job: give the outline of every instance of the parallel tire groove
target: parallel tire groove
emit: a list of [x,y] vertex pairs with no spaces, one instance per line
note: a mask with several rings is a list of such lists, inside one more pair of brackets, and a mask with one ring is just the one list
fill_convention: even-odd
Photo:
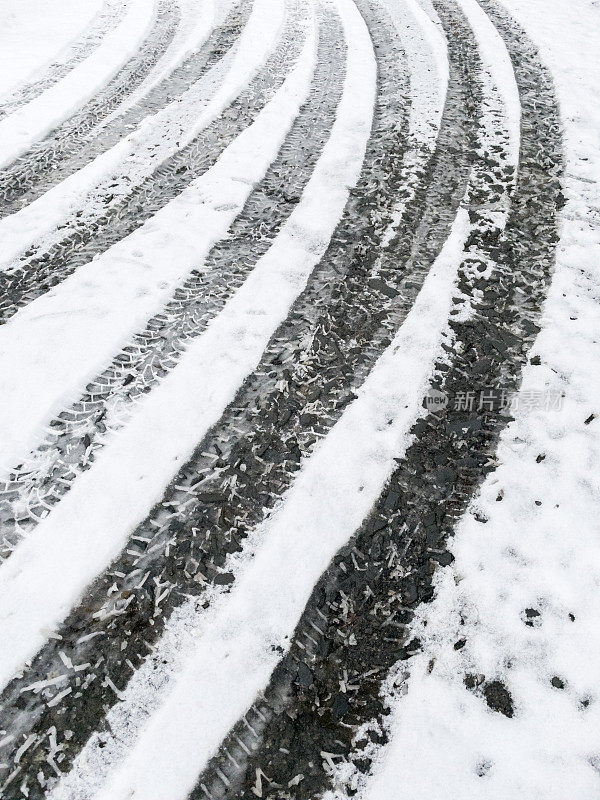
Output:
[[[397,231],[384,246],[406,178],[403,166],[408,118],[407,79],[385,12],[377,1],[356,0],[372,35],[379,66],[379,89],[373,129],[361,177],[327,251],[289,315],[270,340],[259,366],[135,534],[135,555],[130,544],[88,591],[57,633],[0,696],[1,728],[16,737],[2,752],[10,767],[0,767],[0,791],[26,784],[31,800],[41,800],[57,770],[67,770],[92,733],[103,729],[105,715],[163,631],[171,613],[190,597],[205,605],[204,585],[230,585],[235,577],[225,571],[227,555],[240,550],[247,535],[281,497],[316,441],[331,429],[404,318],[443,243],[467,186],[471,231],[457,286],[472,313],[449,319],[453,342],[436,366],[433,386],[451,397],[446,409],[427,415],[412,427],[413,441],[367,519],[317,583],[297,627],[290,650],[277,667],[266,690],[239,721],[202,774],[190,798],[245,798],[256,795],[256,774],[263,775],[262,798],[313,800],[332,785],[332,769],[321,753],[333,753],[359,772],[370,769],[368,742],[385,743],[387,709],[381,692],[385,679],[420,646],[407,638],[415,604],[431,600],[434,567],[452,561],[445,542],[485,476],[492,470],[497,439],[508,420],[497,408],[463,410],[456,399],[475,390],[515,391],[538,324],[554,261],[562,165],[560,125],[552,81],[527,37],[495,0],[478,0],[503,36],[513,62],[522,106],[521,147],[516,187],[501,154],[477,151],[477,134],[482,105],[479,59],[473,33],[453,0],[433,0],[447,35],[451,78],[438,143]],[[131,403],[176,364],[183,346],[223,304],[273,240],[297,200],[315,160],[315,146],[329,123],[339,90],[339,32],[332,23],[319,41],[320,92],[314,89],[280,155],[234,225],[231,239],[212,250],[210,273],[194,273],[165,309],[88,389],[80,403],[59,418],[58,432],[43,447],[68,450],[75,467],[62,464],[61,482],[74,480],[87,457],[89,433],[72,449],[81,421],[93,420],[100,445],[103,422],[97,411],[118,386]],[[215,162],[224,145],[248,125],[275,92],[298,51],[298,17],[292,13],[280,44],[248,89],[200,137],[160,168],[131,198],[61,244],[45,258],[7,277],[6,317],[141,224]],[[5,520],[17,535],[14,500],[22,477],[18,469],[4,490]],[[31,491],[40,498],[34,516],[62,497],[49,478]],[[511,196],[510,210],[501,228],[491,212],[499,191]],[[242,247],[262,216],[272,217],[248,252]],[[65,674],[66,681],[34,693],[26,687]],[[292,158],[300,136],[310,136],[299,168]],[[325,80],[322,65],[330,60],[334,67]],[[476,267],[494,263],[492,274]],[[357,743],[359,728],[369,732]],[[72,694],[58,697],[68,685]]]
[[37,462],[42,465],[36,473],[33,459],[24,464],[21,473],[13,473],[0,490],[0,511],[6,556],[25,532],[31,529],[44,514],[63,497],[79,474],[91,466],[107,435],[120,427],[122,420],[111,422],[107,413],[116,402],[124,409],[148,392],[178,361],[187,343],[205,330],[208,323],[223,307],[227,300],[240,286],[257,261],[268,249],[297,204],[332,125],[344,78],[344,46],[339,26],[330,23],[326,37],[320,36],[318,65],[310,96],[264,179],[253,192],[224,240],[213,248],[201,270],[195,270],[177,289],[172,298],[122,350],[105,370],[86,387],[86,392],[79,401],[59,415],[51,424],[51,434],[37,451]]
[[[11,165],[0,171],[0,219],[10,215],[39,195],[53,184],[52,173],[59,160],[76,145],[85,146],[85,136],[122,102],[143,80],[166,51],[172,41],[180,21],[180,6],[173,0],[162,0],[154,25],[136,54],[130,59],[98,94],[53,131],[43,140],[34,145]],[[48,177],[47,185],[43,185],[36,192],[31,190],[40,184],[43,178]],[[24,194],[23,203],[18,202]]]
[[[333,752],[339,765],[351,761],[356,774],[370,770],[369,742],[382,745],[387,739],[386,716],[389,712],[380,691],[388,675],[420,648],[417,640],[407,641],[414,605],[432,599],[432,575],[438,563],[447,564],[453,559],[444,544],[483,478],[493,469],[493,456],[499,435],[509,418],[500,412],[500,393],[518,390],[521,369],[537,331],[540,311],[549,284],[558,237],[557,224],[562,166],[560,123],[552,82],[526,34],[491,0],[479,0],[505,39],[517,78],[523,114],[518,178],[505,228],[497,230],[480,209],[495,193],[502,174],[491,153],[483,165],[484,182],[471,197],[473,226],[457,287],[474,312],[464,321],[450,322],[455,341],[446,358],[438,362],[434,384],[451,398],[447,408],[422,418],[411,431],[415,438],[367,520],[337,556],[314,589],[296,631],[291,650],[277,668],[266,691],[248,713],[261,727],[261,744],[253,743],[253,757],[243,759],[245,775],[228,771],[228,800],[250,796],[258,770],[271,779],[263,782],[262,798],[315,799],[331,786],[332,770],[320,754]],[[496,407],[461,411],[460,396],[495,387]],[[193,800],[202,796],[201,783],[216,798],[223,761],[222,750],[201,778]],[[459,16],[446,2],[435,4],[451,39]],[[475,266],[483,255],[497,264],[490,279],[482,277]],[[225,743],[225,748],[244,729],[241,721]],[[290,781],[300,773],[305,778],[290,791]],[[368,731],[358,743],[354,737],[364,725]],[[357,793],[355,783],[344,788],[349,795]],[[239,762],[239,748],[230,750]]]
[[103,6],[97,13],[79,39],[70,45],[66,53],[62,54],[59,61],[54,61],[45,67],[42,76],[20,86],[5,99],[0,105],[0,120],[13,113],[39,96],[63,78],[94,51],[101,43],[108,31],[116,26],[124,16],[127,8],[127,3],[121,3],[116,0],[105,0]]
[[206,128],[186,146],[162,163],[150,177],[123,199],[109,205],[102,216],[85,222],[69,236],[26,264],[0,276],[0,324],[4,323],[22,307],[54,287],[84,264],[139,228],[165,205],[180,194],[190,183],[214,165],[223,151],[253,120],[282,84],[286,72],[298,51],[297,44],[290,35],[291,26],[297,26],[295,22],[288,21],[284,39],[246,89]]
[[[353,342],[355,328],[344,319],[352,307],[359,314],[365,343],[381,333],[383,314],[365,314],[362,308],[386,308],[393,317],[396,294],[391,282],[405,278],[397,266],[399,252],[407,263],[430,260],[436,253],[421,254],[421,247],[440,247],[431,243],[431,238],[443,239],[445,227],[437,217],[442,204],[449,219],[463,192],[469,169],[468,158],[446,179],[448,168],[440,151],[432,160],[425,180],[430,190],[420,194],[408,218],[411,228],[429,214],[435,237],[422,234],[418,248],[412,235],[390,251],[388,267],[380,267],[379,279],[368,284],[374,260],[366,259],[364,250],[348,242],[348,230],[355,219],[365,217],[358,235],[370,236],[375,250],[387,227],[378,218],[390,217],[404,176],[401,169],[408,110],[397,56],[381,22],[375,15],[368,17],[377,42],[386,41],[382,50],[381,89],[374,140],[368,153],[364,175],[320,271],[295,310],[295,322],[286,326],[274,336],[263,363],[224,419],[219,436],[209,435],[199,448],[199,454],[174,483],[196,485],[194,507],[179,511],[178,490],[173,490],[139,534],[152,540],[136,563],[125,553],[89,593],[82,608],[73,613],[61,631],[60,647],[47,646],[18,685],[52,673],[60,649],[76,663],[85,663],[96,644],[76,645],[83,632],[106,629],[110,639],[103,639],[105,664],[95,663],[95,675],[105,671],[118,686],[123,686],[131,672],[124,659],[137,665],[147,652],[145,642],[156,640],[170,612],[190,594],[201,593],[201,585],[193,579],[198,570],[219,584],[220,567],[227,553],[238,549],[249,525],[261,517],[263,506],[270,507],[292,478],[303,452],[332,425],[349,398],[349,383],[363,360],[359,342]],[[66,701],[51,712],[75,718],[84,743],[87,715],[95,717],[98,708],[114,703],[114,694],[97,680],[87,688],[85,705]],[[296,375],[294,397],[282,399],[275,386],[286,373],[285,361],[292,345],[313,335],[303,367]],[[307,421],[297,400],[312,402],[303,389],[313,373],[326,387],[319,424]],[[463,111],[457,121],[451,107],[439,142],[454,142],[458,150],[468,152],[468,114]],[[91,621],[88,609],[106,608],[106,590],[116,581],[118,589],[108,604],[126,602],[127,615]],[[155,579],[172,587],[151,627],[146,624],[154,609],[152,596],[147,590]],[[337,377],[322,365],[337,358],[339,347],[350,348],[348,360]],[[372,362],[392,333],[384,325],[385,336],[363,355]],[[465,74],[458,67],[453,85],[467,109],[468,99],[460,88]],[[333,320],[327,320],[327,305],[316,299],[333,295],[336,312]],[[239,481],[235,501],[224,487],[234,478]],[[205,542],[196,538],[192,530],[197,526],[207,531]],[[203,456],[203,451],[214,448],[224,460]],[[142,590],[135,587],[148,570],[151,574]],[[242,431],[237,443],[229,441],[233,429]],[[52,725],[45,712],[39,731]],[[247,473],[239,468],[242,461],[252,467]],[[8,691],[13,697],[18,689],[15,683]],[[37,700],[27,703],[32,713]],[[191,495],[183,493],[182,501],[188,502]],[[394,178],[384,177],[388,168]]]
[[[9,781],[7,786],[17,781],[21,782],[26,774],[31,798],[44,796],[37,776],[41,775],[45,783],[54,776],[52,765],[47,759],[53,745],[46,735],[50,725],[48,713],[54,718],[57,728],[63,729],[67,719],[64,715],[65,709],[59,710],[57,706],[47,708],[43,693],[29,697],[20,692],[26,684],[17,679],[20,689],[14,681],[12,685],[14,691],[11,711],[5,705],[6,715],[2,712],[3,727],[13,721],[16,726],[15,731],[33,723],[35,731],[39,731],[38,741],[19,759],[19,770]],[[73,696],[77,709],[78,722],[72,726],[77,735],[70,738],[65,736],[59,761],[62,769],[66,768],[92,731],[100,725],[105,712],[117,698],[107,684],[100,686],[100,673],[95,676],[85,669],[85,675],[77,670],[72,676],[78,689]],[[271,80],[278,86],[281,80],[280,73],[285,74],[299,54],[302,37],[298,36],[301,13],[304,9],[303,3],[290,3],[291,8],[282,39],[264,71],[254,86],[251,96],[260,98],[266,103],[268,99],[261,92],[275,92]],[[331,94],[327,101],[335,100],[340,74],[327,69],[322,77],[332,81]],[[137,629],[135,646],[147,652],[142,640],[149,641],[154,635],[153,629],[143,632]],[[323,136],[320,126],[328,118],[321,113],[321,117],[315,116],[310,120],[317,128],[318,133]],[[123,677],[115,675],[112,655],[106,662],[108,676],[113,675],[119,683]],[[335,33],[329,32],[329,46],[340,48],[341,44]],[[124,663],[129,654],[122,651],[117,662],[129,669]],[[318,95],[317,106],[326,99],[326,92]],[[11,771],[1,767],[0,780]],[[90,702],[92,694],[97,694],[98,703]],[[307,153],[309,168],[314,156]],[[36,727],[35,720],[41,715],[41,722]],[[76,647],[80,633],[73,639]],[[87,650],[88,645],[79,645],[80,652],[82,647]],[[68,648],[65,642],[65,648],[59,648],[65,653]],[[137,633],[141,633],[141,639],[137,641]],[[64,663],[60,657],[58,662],[64,667]],[[102,587],[103,599],[107,597]],[[51,659],[59,653],[53,652]],[[106,660],[102,656],[99,663]],[[84,703],[79,707],[81,698]]]
[[[4,191],[5,204],[0,213],[3,217],[29,204],[119,142],[146,117],[163,109],[218,63],[233,49],[250,14],[252,3],[244,3],[238,8],[233,8],[223,23],[213,31],[203,46],[155,86],[137,103],[109,121],[104,121],[116,104],[112,101],[107,103],[100,114],[86,106],[74,119],[69,120],[53,133],[49,140],[41,143],[9,170],[0,176],[0,192]],[[171,14],[165,40],[169,41],[177,21]],[[93,99],[94,106],[106,102],[101,97]],[[130,67],[126,67],[128,80],[122,82],[125,86],[130,79]]]

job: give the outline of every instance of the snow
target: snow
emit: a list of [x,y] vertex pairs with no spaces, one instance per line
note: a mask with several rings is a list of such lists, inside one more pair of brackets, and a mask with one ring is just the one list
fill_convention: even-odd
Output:
[[[65,223],[73,222],[73,215],[78,214],[74,221],[81,222],[101,216],[146,179],[170,156],[187,145],[205,128],[240,94],[269,55],[281,25],[283,6],[276,6],[274,13],[271,4],[257,2],[236,46],[233,59],[225,64],[226,72],[222,77],[220,63],[209,74],[192,83],[183,95],[158,112],[145,118],[139,126],[115,145],[18,212],[0,221],[0,265],[7,269],[33,243],[43,251],[66,236]],[[208,16],[200,19],[198,26],[202,37],[207,34]],[[214,72],[221,77],[218,87],[214,86]]]
[[9,635],[16,646],[0,655],[0,684],[8,680],[17,668],[44,643],[43,629],[52,629],[63,618],[81,591],[119,551],[132,529],[145,517],[179,467],[189,457],[202,434],[216,422],[246,376],[255,368],[273,331],[283,319],[322,256],[346,204],[349,190],[358,179],[372,122],[375,85],[375,65],[372,50],[365,49],[363,29],[355,21],[357,55],[349,58],[343,94],[331,133],[301,199],[268,252],[260,259],[251,275],[199,338],[192,342],[178,364],[168,377],[138,405],[135,417],[118,435],[54,511],[17,547],[9,560],[0,568],[0,636]]
[[[483,80],[486,93],[486,105],[483,122],[488,126],[487,134],[488,138],[494,137],[501,125],[508,141],[507,156],[510,164],[517,170],[520,142],[520,132],[521,114],[519,93],[509,54],[499,33],[489,18],[475,0],[458,0],[460,6],[468,20],[476,37],[480,56],[484,71]],[[490,115],[490,103],[499,106],[500,114]],[[489,141],[488,149],[492,146]]]
[[[461,523],[451,546],[456,562],[438,574],[435,601],[422,609],[413,631],[424,641],[423,653],[411,660],[409,678],[400,673],[389,689],[393,711],[392,738],[364,795],[369,800],[392,800],[404,786],[416,800],[507,797],[585,800],[599,795],[600,711],[597,688],[600,675],[600,634],[598,630],[600,571],[600,532],[598,523],[600,438],[598,419],[585,424],[591,413],[599,413],[600,363],[597,341],[600,319],[598,184],[600,179],[600,104],[599,7],[589,0],[565,4],[556,0],[505,0],[507,7],[525,27],[554,75],[564,123],[567,167],[566,196],[556,271],[544,310],[543,326],[531,354],[540,355],[541,365],[526,367],[515,420],[505,431],[497,456],[498,465]],[[465,672],[502,680],[512,694],[516,713],[511,720],[489,709],[483,700],[463,687]],[[530,400],[539,391],[565,392],[561,410],[546,410]],[[524,625],[526,607],[540,612],[532,626]],[[484,525],[474,518],[475,509],[489,519]],[[565,684],[563,690],[550,683],[555,676]],[[454,650],[453,644],[466,638],[465,648]]]
[[[293,120],[308,88],[307,73],[303,73],[300,89],[280,93],[278,101],[225,150],[217,164],[162,209],[142,227],[81,268],[54,289],[21,309],[0,331],[0,469],[10,470],[40,440],[44,425],[66,404],[75,401],[85,386],[148,319],[160,309],[191,270],[201,266],[212,245],[223,236],[244,205],[255,183],[264,176]],[[250,63],[244,58],[235,74],[239,79],[258,58],[265,58],[280,26],[277,14],[273,14]],[[22,375],[17,383],[9,378],[17,371]],[[204,120],[211,118],[214,111],[210,110]]]
[[409,201],[413,199],[418,185],[419,170],[424,168],[434,149],[441,122],[447,92],[449,75],[446,43],[443,34],[432,18],[425,13],[415,0],[390,0],[387,5],[388,12],[404,49],[410,78],[411,98],[408,139],[410,143],[405,160],[405,190],[403,199],[395,207],[391,227],[381,243],[387,247],[402,217]]
[[0,28],[0,98],[17,87],[52,60],[60,60],[62,51],[80,35],[92,21],[102,4],[102,0],[65,0],[54,4],[52,14],[47,13],[47,0],[2,0],[2,24]]
[[443,33],[430,16],[426,14],[416,0],[387,0],[386,6],[407,55],[411,87],[410,135],[419,141],[423,141],[433,144],[440,125],[448,83],[448,64],[446,42]]
[[96,94],[116,73],[123,63],[133,56],[149,30],[154,19],[155,5],[147,0],[132,0],[123,20],[108,34],[97,49],[93,51],[87,59],[77,66],[60,81],[26,105],[0,122],[0,167],[7,165],[21,154],[33,143],[46,135],[72,112]]
[[[501,437],[496,466],[460,523],[450,545],[456,562],[437,573],[435,600],[419,609],[413,627],[423,651],[397,668],[386,685],[392,736],[360,794],[366,800],[500,799],[587,800],[599,796],[600,748],[600,524],[600,356],[598,348],[600,284],[600,64],[598,0],[502,0],[537,44],[555,79],[565,128],[567,174],[557,266],[535,346],[541,365],[527,365],[515,417]],[[312,588],[331,558],[359,526],[405,448],[443,338],[469,218],[463,208],[408,317],[339,421],[303,462],[288,493],[227,566],[237,577],[231,593],[210,589],[211,606],[203,613],[192,600],[174,612],[155,653],[134,676],[107,717],[111,737],[92,736],[72,769],[51,794],[49,800],[183,799],[222,738],[265,685],[290,638]],[[120,549],[253,368],[326,247],[362,164],[373,112],[376,67],[367,31],[351,0],[336,0],[349,44],[348,69],[335,127],[297,208],[253,273],[165,379],[135,406],[135,414],[110,441],[72,490],[0,568],[0,642],[0,685],[4,685],[42,645],[86,587]],[[79,390],[164,301],[227,228],[273,159],[309,88],[316,53],[312,26],[300,59],[272,101],[208,172],[140,229],[18,313],[0,332],[0,464],[14,465],[40,437],[44,423]],[[281,28],[283,5],[258,0],[218,92],[208,99],[200,86],[144,122],[131,136],[27,208],[0,223],[6,262],[42,235],[48,240],[86,197],[88,214],[114,171],[139,182],[176,148],[176,122],[184,117],[188,142],[235,97],[264,62]],[[90,57],[30,105],[0,123],[0,145],[4,164],[96,92],[138,47],[155,16],[150,0],[132,0],[121,22]],[[448,57],[430,0],[386,0],[412,69],[410,135],[426,152],[434,142],[446,93]],[[3,0],[8,22],[0,36],[0,94],[23,80],[79,37],[101,5],[61,0],[42,28],[40,0]],[[483,135],[509,141],[508,159],[517,160],[520,114],[516,84],[502,41],[475,0],[458,0],[474,29],[483,63],[488,119]],[[183,25],[164,57],[128,102],[134,102],[204,39],[225,14],[226,3],[185,1]],[[504,682],[514,699],[514,718],[497,714],[463,684],[466,673]],[[565,394],[561,408],[548,410],[529,399],[549,391]],[[413,168],[423,156],[415,145],[406,158]]]
[[124,113],[126,110],[142,100],[150,90],[168,76],[184,62],[187,57],[200,48],[209,36],[215,26],[221,22],[225,15],[226,4],[222,3],[216,8],[216,0],[204,0],[200,3],[195,0],[178,0],[182,18],[186,22],[179,26],[166,52],[141,83],[102,123],[105,124]]
[[[462,210],[406,321],[332,431],[303,464],[295,482],[271,517],[252,534],[242,555],[231,557],[225,569],[239,576],[230,595],[212,592],[211,608],[205,613],[198,611],[199,602],[192,600],[174,615],[157,650],[127,687],[123,701],[108,716],[114,740],[86,747],[75,769],[99,771],[96,763],[111,759],[135,733],[156,701],[154,688],[158,682],[164,692],[163,675],[177,668],[171,691],[151,718],[123,769],[128,788],[137,787],[133,797],[163,798],[165,788],[152,792],[160,775],[173,788],[186,763],[192,761],[197,774],[233,723],[248,710],[258,691],[264,688],[280,656],[274,647],[287,650],[293,631],[314,585],[335,554],[364,519],[408,442],[407,431],[422,411],[421,401],[436,357],[440,354],[456,273],[468,227],[467,211]],[[50,800],[71,800],[86,797],[87,786],[77,782],[78,793],[56,792]],[[118,792],[112,782],[95,800],[126,797],[124,777]]]

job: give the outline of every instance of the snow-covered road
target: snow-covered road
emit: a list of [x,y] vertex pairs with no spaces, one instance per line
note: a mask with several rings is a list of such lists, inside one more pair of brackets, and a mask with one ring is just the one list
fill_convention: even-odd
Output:
[[600,795],[600,591],[600,140],[600,8],[594,0],[233,0],[58,0],[46,38],[38,0],[2,0],[0,15],[0,266],[0,797],[4,800],[250,800],[362,800],[496,798],[589,800]]

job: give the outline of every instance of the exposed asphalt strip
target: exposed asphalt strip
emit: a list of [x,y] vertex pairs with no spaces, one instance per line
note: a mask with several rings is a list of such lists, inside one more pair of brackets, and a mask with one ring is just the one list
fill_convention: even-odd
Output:
[[60,59],[45,66],[41,76],[18,88],[0,103],[0,120],[16,111],[43,93],[60,80],[93,52],[97,48],[108,31],[114,28],[124,16],[128,3],[117,0],[105,0],[102,7],[96,14],[80,38],[69,46],[66,52],[60,53]]
[[[61,640],[50,641],[23,676],[8,687],[3,696],[3,719],[13,719],[21,739],[33,728],[40,733],[21,759],[23,772],[33,771],[47,763],[48,730],[74,731],[70,739],[61,740],[61,763],[68,764],[117,698],[113,686],[124,686],[164,627],[165,618],[191,594],[201,595],[204,580],[227,585],[233,577],[220,570],[227,554],[238,550],[250,524],[258,521],[289,484],[303,454],[333,423],[352,396],[349,389],[354,375],[375,359],[376,353],[360,347],[379,337],[376,348],[383,348],[389,339],[379,307],[393,313],[400,295],[380,277],[369,282],[376,253],[370,256],[352,240],[368,237],[377,251],[403,182],[402,157],[408,111],[403,70],[399,71],[399,52],[375,12],[367,14],[380,59],[380,92],[375,125],[363,176],[328,252],[291,317],[274,336],[258,371],[253,375],[219,425],[205,439],[150,519],[139,528],[133,543],[91,589],[60,630]],[[423,176],[428,189],[421,192],[407,216],[408,223],[421,231],[401,254],[402,234],[390,251],[388,263],[380,265],[380,274],[401,286],[405,276],[399,265],[428,260],[420,248],[431,248],[429,259],[436,256],[464,191],[470,168],[471,119],[475,111],[468,74],[474,65],[457,59],[452,68],[450,97],[440,134],[440,146]],[[64,659],[84,668],[71,674],[76,691],[47,708],[48,690],[21,692],[25,687],[59,674],[69,676]],[[295,352],[303,365],[294,378],[285,363]],[[314,303],[325,295],[336,302],[331,319],[328,308]],[[406,298],[407,310],[418,288],[416,284]],[[306,388],[321,394],[318,407]],[[429,229],[417,225],[427,215],[430,219]],[[162,586],[157,607],[154,587]],[[284,394],[280,389],[281,379],[290,386]],[[350,324],[354,315],[359,315],[359,325]]]
[[[185,92],[194,81],[207,72],[233,48],[250,14],[253,5],[249,1],[233,8],[222,24],[213,31],[203,46],[157,85],[141,100],[122,114],[106,123],[102,122],[136,86],[157,60],[156,54],[152,55],[160,41],[161,53],[167,48],[162,43],[163,38],[169,44],[177,27],[178,15],[176,10],[163,9],[162,27],[152,32],[134,60],[140,60],[134,74],[139,78],[132,82],[133,64],[126,65],[110,84],[83,109],[61,126],[14,165],[0,174],[0,191],[6,203],[0,206],[0,215],[4,217],[26,206],[116,144],[133,130],[145,117],[156,113]],[[141,63],[146,65],[142,71]]]
[[[551,79],[525,33],[491,0],[480,2],[504,38],[513,63],[522,107],[521,144],[517,183],[504,230],[489,213],[504,188],[510,192],[511,175],[496,162],[497,153],[486,153],[475,171],[469,207],[472,229],[459,275],[457,305],[447,357],[438,363],[433,387],[446,393],[450,401],[445,409],[425,416],[413,426],[414,440],[366,521],[338,555],[316,586],[296,630],[291,650],[278,666],[267,689],[236,727],[202,777],[191,799],[210,797],[314,800],[334,785],[348,797],[356,793],[361,775],[370,769],[374,745],[385,743],[387,709],[380,691],[390,671],[420,649],[418,640],[408,641],[408,626],[416,604],[432,599],[432,576],[437,565],[448,565],[452,559],[444,544],[483,479],[494,467],[494,453],[500,431],[511,418],[503,411],[503,393],[513,393],[519,386],[521,370],[538,329],[537,322],[550,280],[558,238],[557,213],[563,202],[560,186],[562,163],[560,120]],[[492,675],[479,688],[467,675],[464,682],[496,711],[511,716],[510,694]],[[447,30],[450,44],[464,39],[459,13],[444,2],[434,3]],[[481,409],[463,401],[472,391],[478,399],[483,390],[487,399]],[[468,309],[462,320],[460,305]]]
[[122,201],[114,204],[99,218],[83,223],[80,228],[52,247],[45,254],[10,272],[0,275],[0,325],[12,316],[18,309],[48,291],[81,266],[140,227],[168,202],[176,197],[193,181],[214,165],[225,148],[251,123],[280,87],[285,77],[285,70],[292,62],[299,49],[292,33],[297,27],[297,19],[293,14],[287,21],[282,40],[264,65],[246,88],[223,112],[186,146],[163,162],[158,169]]
[[119,414],[120,423],[112,422],[108,411],[115,402],[121,402],[121,410],[147,391],[175,365],[188,340],[201,334],[209,322],[223,307],[230,296],[237,290],[260,257],[266,252],[295,207],[310,176],[333,123],[344,80],[345,45],[338,22],[329,14],[326,20],[321,13],[321,25],[325,25],[325,33],[320,36],[318,64],[310,96],[285,141],[278,156],[230,229],[227,238],[214,247],[200,270],[196,270],[176,291],[172,299],[122,351],[104,371],[88,385],[82,398],[51,423],[52,433],[36,453],[44,466],[37,473],[31,460],[0,487],[0,519],[3,535],[2,556],[7,557],[18,540],[40,520],[67,492],[78,474],[91,466],[98,450],[105,443],[106,435],[122,425],[123,415]]
[[106,117],[140,84],[166,51],[175,35],[181,16],[179,5],[173,0],[162,0],[156,19],[148,35],[133,58],[128,61],[110,81],[105,88],[67,120],[50,133],[45,139],[34,145],[11,165],[0,171],[0,219],[16,212],[56,183],[54,169],[61,159],[78,149],[86,146],[85,136]]

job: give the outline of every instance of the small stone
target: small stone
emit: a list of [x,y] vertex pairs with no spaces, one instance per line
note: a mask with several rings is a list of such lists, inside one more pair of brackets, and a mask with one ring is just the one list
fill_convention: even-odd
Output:
[[299,662],[297,676],[296,680],[298,684],[306,688],[310,687],[314,682],[314,677],[312,672],[308,666],[303,662]]
[[514,716],[514,709],[512,697],[505,685],[500,681],[495,680],[486,684],[484,688],[484,695],[486,702],[491,709],[500,713],[510,718]]
[[524,623],[533,627],[533,622],[529,621],[535,618],[540,617],[540,612],[533,608],[526,608],[525,611],[526,616],[529,620]]
[[449,551],[445,551],[442,553],[431,553],[430,557],[439,563],[443,567],[449,566],[454,560],[454,556]]
[[405,605],[413,605],[418,599],[417,587],[414,579],[410,577],[405,577],[401,583],[401,589],[402,603]]
[[215,585],[231,585],[235,579],[233,573],[220,573],[215,576],[214,581]]
[[559,677],[555,676],[551,679],[551,682],[552,686],[556,688],[561,690],[565,688],[565,684],[564,683]]
[[484,674],[478,674],[468,673],[464,679],[464,683],[467,689],[474,689],[479,686],[484,682],[485,678]]
[[347,699],[345,695],[340,692],[335,698],[333,704],[332,710],[335,717],[340,718],[342,717],[350,711],[350,706]]
[[364,758],[354,758],[353,763],[360,772],[364,774],[368,773],[371,767],[371,763],[370,759]]

